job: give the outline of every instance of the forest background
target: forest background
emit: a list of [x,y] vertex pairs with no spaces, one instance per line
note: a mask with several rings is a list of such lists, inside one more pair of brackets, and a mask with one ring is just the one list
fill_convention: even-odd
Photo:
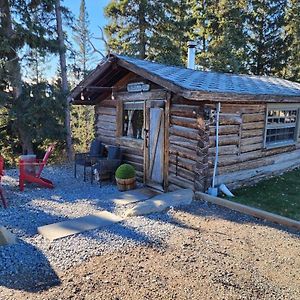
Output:
[[[196,64],[198,69],[234,73],[274,76],[300,82],[300,0],[294,0],[114,0],[109,1],[104,13],[107,19],[107,25],[99,30],[99,36],[106,46],[104,51],[95,47],[95,40],[90,31],[90,22],[85,0],[80,0],[80,10],[78,16],[73,15],[68,7],[61,0],[0,0],[0,152],[8,163],[13,165],[21,153],[33,153],[41,154],[49,143],[56,143],[59,155],[55,159],[60,160],[72,159],[74,151],[86,151],[90,142],[94,135],[94,109],[90,106],[71,106],[67,101],[67,95],[73,87],[86,77],[99,62],[99,57],[105,56],[109,51],[174,65],[185,66],[187,57],[187,40],[197,40]],[[46,67],[50,64],[56,69],[55,76],[50,77]],[[57,56],[59,64],[53,61],[53,56]]]

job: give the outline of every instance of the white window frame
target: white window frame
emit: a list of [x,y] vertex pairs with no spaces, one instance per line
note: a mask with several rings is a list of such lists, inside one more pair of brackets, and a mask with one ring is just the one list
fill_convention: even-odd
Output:
[[[267,105],[267,107],[265,117],[265,121],[264,142],[264,147],[265,149],[269,149],[281,147],[284,147],[296,144],[300,139],[299,133],[300,117],[300,104],[270,104],[272,105]],[[270,110],[296,110],[297,112],[295,127],[294,137],[293,140],[288,141],[276,142],[269,144],[266,142],[267,138],[267,130],[270,129],[274,128],[274,124],[273,126],[268,124],[268,114]],[[277,128],[287,128],[294,127],[287,124],[282,124],[282,126],[278,126]]]

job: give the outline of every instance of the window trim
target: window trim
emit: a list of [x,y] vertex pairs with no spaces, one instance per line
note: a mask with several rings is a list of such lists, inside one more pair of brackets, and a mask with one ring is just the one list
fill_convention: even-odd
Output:
[[[300,104],[288,103],[290,104],[269,104],[266,106],[265,119],[264,138],[263,143],[263,147],[268,150],[269,149],[284,147],[295,145],[296,143],[300,141],[299,131],[300,123]],[[268,112],[271,110],[296,110],[297,112],[297,116],[296,121],[295,128],[294,137],[292,141],[284,141],[271,144],[267,144],[266,140],[267,138],[267,129],[271,129],[268,126]],[[295,126],[291,126],[288,124],[282,124],[284,125],[280,128],[286,128],[293,127]]]

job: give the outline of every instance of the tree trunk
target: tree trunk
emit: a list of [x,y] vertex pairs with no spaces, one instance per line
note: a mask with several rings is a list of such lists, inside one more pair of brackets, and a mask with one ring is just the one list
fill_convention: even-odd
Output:
[[[9,77],[9,81],[13,91],[13,100],[16,104],[18,101],[22,101],[21,96],[23,91],[22,84],[22,79],[21,68],[19,58],[16,50],[10,47],[10,51],[6,53],[7,58],[6,67]],[[13,29],[11,16],[9,2],[8,0],[0,0],[0,7],[1,25],[4,35],[9,40],[16,38],[16,34]],[[30,136],[27,132],[19,118],[17,116],[15,123],[21,142],[22,146],[22,152],[25,154],[29,154],[33,153],[33,147],[32,142]]]
[[60,69],[61,77],[61,82],[62,80],[61,86],[62,92],[66,100],[65,117],[66,139],[66,143],[67,157],[70,162],[73,157],[73,149],[71,132],[70,119],[71,119],[70,114],[70,104],[67,97],[68,92],[69,92],[67,76],[66,57],[66,50],[64,40],[64,35],[62,27],[62,20],[60,0],[56,0],[55,6],[57,31],[59,46]]
[[146,24],[145,13],[147,2],[145,1],[141,1],[139,5],[139,11],[138,15],[139,21],[139,58],[141,59],[145,59],[146,57]]

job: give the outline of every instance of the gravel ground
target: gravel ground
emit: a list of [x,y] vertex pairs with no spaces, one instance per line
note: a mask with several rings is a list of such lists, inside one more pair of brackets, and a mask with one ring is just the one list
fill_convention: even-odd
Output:
[[0,255],[0,281],[2,286],[0,293],[0,300],[21,299],[129,299],[133,300],[150,299],[300,299],[300,252],[299,233],[222,208],[197,201],[185,209],[172,209],[165,213],[132,218],[103,230],[96,230],[50,243],[37,235],[35,227],[72,217],[81,216],[92,212],[96,209],[104,209],[112,212],[116,210],[110,199],[118,194],[114,186],[105,185],[101,188],[73,179],[71,168],[49,168],[46,175],[56,183],[56,187],[53,191],[33,188],[26,189],[24,193],[19,193],[16,188],[15,171],[10,171],[4,181],[11,206],[8,210],[0,210],[1,222],[19,236],[19,244],[1,248]]
[[1,224],[11,230],[18,238],[18,244],[10,246],[2,247],[0,253],[0,265],[4,266],[0,271],[0,284],[6,286],[20,288],[27,284],[22,277],[30,271],[31,277],[27,279],[34,285],[38,277],[41,286],[53,276],[53,281],[57,280],[55,273],[61,270],[65,270],[78,265],[93,256],[100,255],[121,249],[143,244],[158,244],[165,240],[175,226],[159,219],[163,216],[153,215],[149,218],[135,217],[113,225],[103,230],[93,230],[51,242],[45,239],[37,233],[37,227],[61,221],[94,213],[100,210],[105,210],[116,213],[122,214],[122,208],[115,207],[111,200],[120,194],[114,185],[104,184],[101,188],[96,184],[91,185],[89,181],[84,183],[81,174],[74,180],[72,167],[48,167],[43,175],[55,183],[55,190],[44,189],[33,186],[26,187],[24,192],[19,192],[17,184],[17,170],[8,170],[6,175],[3,179],[3,186],[6,192],[10,207],[6,210],[0,208],[0,216]]

